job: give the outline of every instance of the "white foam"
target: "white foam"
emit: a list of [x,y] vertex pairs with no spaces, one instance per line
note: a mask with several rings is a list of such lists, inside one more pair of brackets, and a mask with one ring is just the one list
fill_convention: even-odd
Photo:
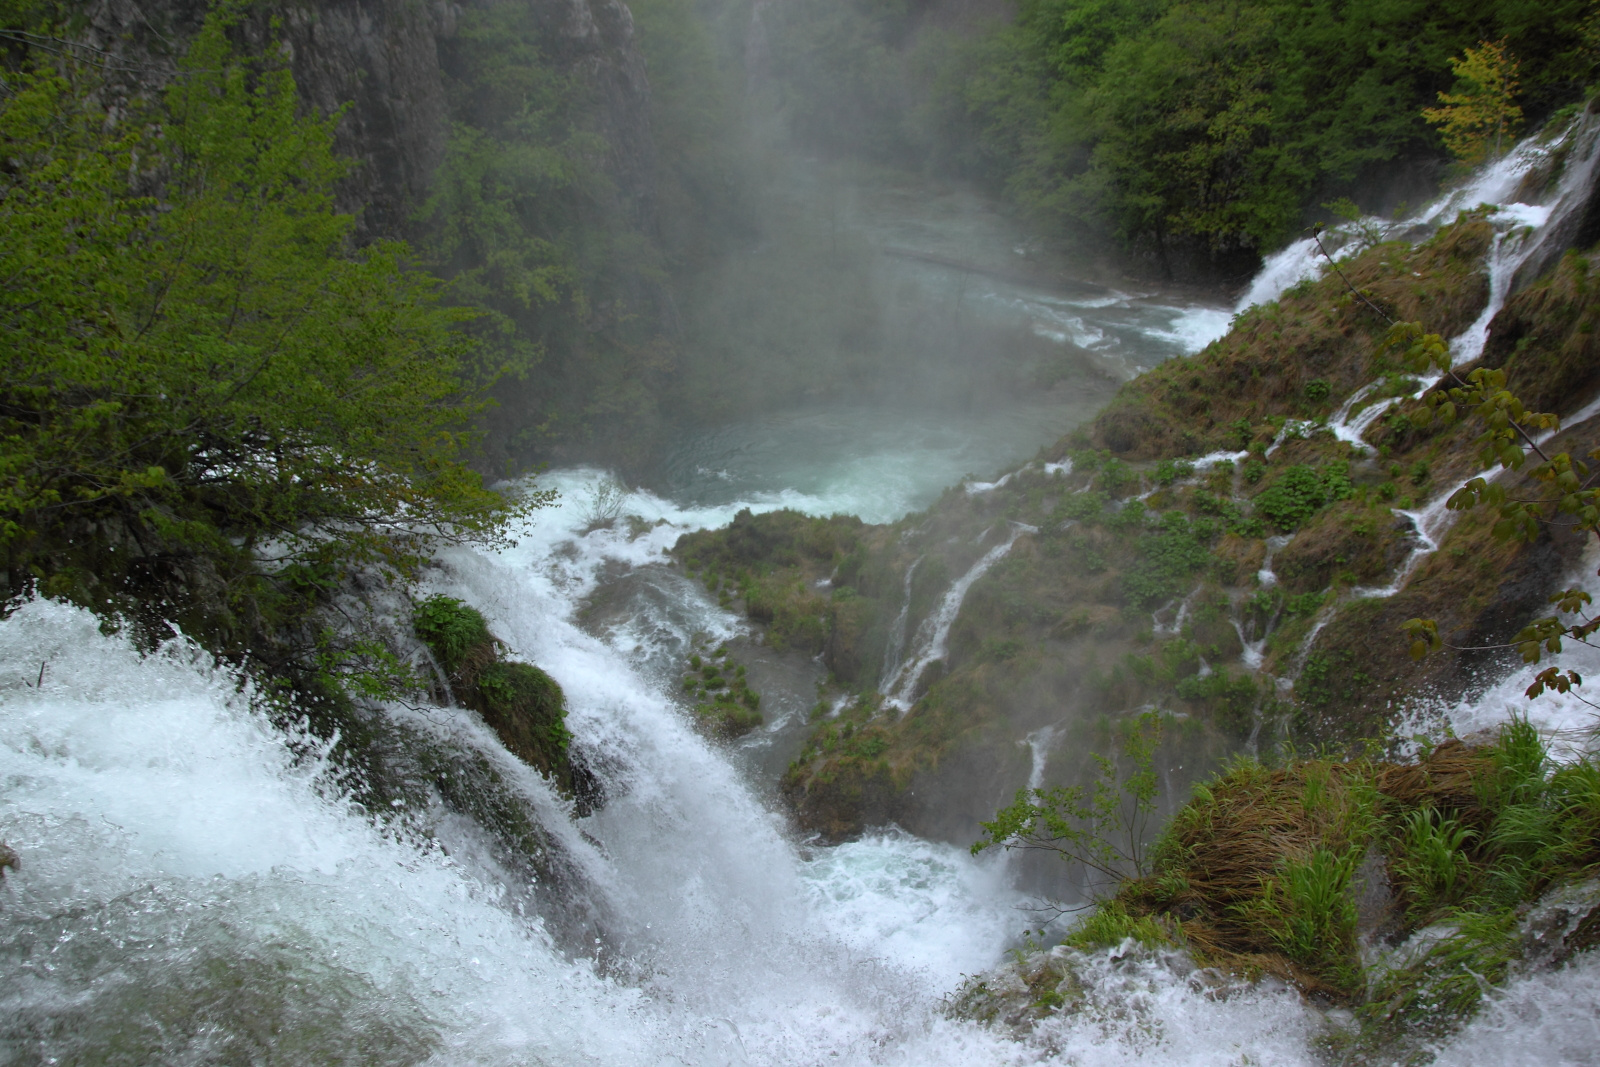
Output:
[[1589,951],[1565,968],[1516,979],[1488,998],[1479,1015],[1439,1050],[1432,1062],[1438,1067],[1522,1067],[1536,1063],[1540,1067],[1587,1067],[1595,1063],[1600,1044],[1600,1018],[1594,1007],[1600,1000],[1600,955]]
[[1253,306],[1269,304],[1279,299],[1285,291],[1302,281],[1319,277],[1325,267],[1315,241],[1311,238],[1303,238],[1268,256],[1248,288],[1236,303],[1235,312],[1241,313]]
[[1203,306],[1193,306],[1177,310],[1169,324],[1164,328],[1150,328],[1143,331],[1150,337],[1177,345],[1183,352],[1191,354],[1199,351],[1214,341],[1226,335],[1231,326],[1233,313],[1226,309]]

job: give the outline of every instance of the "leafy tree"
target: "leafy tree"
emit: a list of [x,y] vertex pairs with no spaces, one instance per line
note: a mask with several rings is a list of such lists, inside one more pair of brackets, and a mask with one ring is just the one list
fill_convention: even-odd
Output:
[[1504,154],[1521,125],[1523,111],[1515,102],[1519,87],[1517,79],[1519,63],[1502,42],[1483,41],[1477,48],[1468,48],[1460,59],[1452,59],[1451,64],[1461,91],[1438,94],[1442,107],[1424,109],[1422,115],[1429,123],[1440,127],[1440,137],[1457,160],[1472,167]]
[[[996,33],[981,66],[960,88],[987,158],[1011,195],[1040,218],[1069,230],[1098,227],[1155,252],[1196,249],[1218,256],[1265,250],[1295,230],[1315,204],[1357,189],[1376,166],[1437,151],[1421,110],[1445,90],[1452,57],[1490,35],[1521,58],[1525,105],[1544,113],[1574,97],[1592,76],[1595,55],[1580,30],[1592,7],[1588,0],[1440,0],[1430,4],[1313,0],[1022,0],[1015,24]],[[1506,127],[1489,131],[1510,138],[1515,124],[1508,110]]]
[[[430,277],[409,267],[407,248],[391,241],[350,252],[351,217],[334,212],[331,187],[346,167],[331,151],[334,118],[301,118],[292,76],[277,62],[246,63],[227,44],[227,10],[209,16],[164,96],[148,115],[108,115],[98,107],[95,70],[53,52],[35,53],[9,72],[0,110],[0,320],[8,341],[0,359],[0,542],[13,582],[29,574],[52,592],[75,592],[120,575],[122,593],[153,582],[155,595],[183,592],[170,567],[202,560],[225,586],[210,609],[214,616],[272,600],[313,601],[358,566],[403,579],[439,541],[499,542],[518,508],[462,463],[480,405],[462,385],[464,312],[440,309]],[[85,557],[90,542],[122,557]]]
[[517,463],[575,443],[614,449],[633,459],[658,420],[657,399],[669,377],[674,355],[662,340],[655,288],[662,279],[657,248],[641,231],[641,205],[613,184],[600,161],[620,150],[596,131],[600,103],[585,88],[584,66],[530,5],[498,4],[467,9],[441,55],[453,123],[446,155],[420,217],[420,245],[445,281],[444,295],[451,302],[486,312],[472,326],[499,404],[487,414],[488,436],[502,459]]

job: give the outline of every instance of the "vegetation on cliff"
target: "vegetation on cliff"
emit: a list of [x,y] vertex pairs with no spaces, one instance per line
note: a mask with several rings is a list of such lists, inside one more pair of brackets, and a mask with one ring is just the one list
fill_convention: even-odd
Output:
[[476,411],[469,350],[454,327],[463,317],[438,305],[431,279],[410,267],[408,249],[394,242],[350,249],[350,219],[331,208],[331,188],[344,166],[331,152],[331,120],[300,117],[292,79],[278,62],[241,59],[226,43],[227,16],[210,18],[166,93],[142,113],[108,115],[96,101],[96,68],[45,49],[25,53],[9,68],[0,121],[8,166],[0,190],[0,250],[7,343],[1,414],[0,542],[12,593],[29,586],[157,626],[169,619],[222,654],[252,656],[272,669],[337,674],[357,667],[362,654],[310,623],[310,611],[355,572],[404,581],[439,542],[499,542],[517,506],[464,465]]
[[[1478,472],[1477,427],[1422,418],[1434,406],[1403,346],[1388,345],[1389,320],[1420,321],[1447,337],[1466,329],[1488,297],[1482,263],[1496,230],[1483,213],[1468,213],[1419,246],[1395,240],[1350,248],[1341,269],[1362,299],[1332,274],[1240,316],[1229,335],[1193,357],[1174,359],[1126,385],[1095,423],[997,484],[952,488],[933,508],[888,527],[849,527],[849,539],[812,537],[806,530],[843,530],[842,521],[759,515],[679,545],[682,558],[720,563],[716,577],[747,591],[746,610],[823,653],[836,685],[859,696],[825,711],[784,785],[804,825],[838,838],[890,820],[927,832],[938,817],[921,798],[982,776],[1008,783],[995,808],[1029,771],[1015,740],[1070,715],[1085,742],[1102,748],[1126,712],[1155,707],[1177,717],[1197,766],[1244,741],[1342,742],[1381,734],[1396,709],[1424,696],[1459,698],[1481,673],[1517,662],[1516,641],[1583,545],[1571,523],[1536,524],[1527,542],[1496,537],[1496,514],[1464,511],[1428,550],[1408,515]],[[1481,365],[1517,394],[1566,415],[1592,391],[1593,256],[1572,252],[1545,278],[1512,297],[1493,328]],[[1402,624],[1432,618],[1447,649],[1418,663],[1410,655]],[[1327,429],[1336,413],[1348,424],[1371,404],[1388,405],[1353,444]],[[1510,498],[1541,496],[1546,484],[1529,468],[1502,479]],[[1548,442],[1551,452],[1573,449],[1571,433]]]
[[[1348,195],[1377,210],[1428,195],[1447,156],[1421,111],[1446,94],[1470,96],[1476,67],[1462,65],[1483,41],[1503,49],[1521,66],[1519,106],[1540,122],[1595,77],[1596,45],[1587,0],[1531,4],[1519,0],[1421,5],[1149,0],[1023,0],[1014,15],[983,5],[866,3],[859,0],[807,0],[786,6],[775,22],[775,69],[794,128],[815,143],[934,166],[992,182],[1058,236],[1113,236],[1176,271],[1197,263],[1245,272],[1329,201]],[[1410,168],[1411,177],[1392,187],[1395,171]]]

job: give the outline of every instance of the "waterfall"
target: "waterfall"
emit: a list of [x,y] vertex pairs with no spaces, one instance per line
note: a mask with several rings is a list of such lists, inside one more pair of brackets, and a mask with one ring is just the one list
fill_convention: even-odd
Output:
[[916,700],[916,686],[925,670],[936,661],[942,660],[946,653],[946,641],[967,594],[974,583],[1008,552],[1023,532],[1036,532],[1034,527],[1019,523],[1011,523],[1012,529],[1007,539],[989,550],[974,563],[947,591],[934,611],[919,627],[917,637],[919,649],[915,656],[902,667],[888,687],[884,705],[904,714]]
[[[993,962],[1023,924],[1000,857],[973,859],[963,849],[889,833],[805,856],[726,752],[700,738],[656,671],[660,655],[636,633],[601,640],[573,624],[602,567],[625,559],[677,578],[656,560],[685,525],[658,527],[631,542],[621,530],[579,535],[580,518],[559,513],[522,532],[519,547],[496,557],[459,549],[442,556],[430,589],[472,599],[515,653],[541,662],[568,692],[572,733],[607,775],[607,806],[579,820],[542,779],[508,757],[470,712],[389,706],[376,729],[421,731],[428,746],[489,754],[518,807],[570,860],[560,893],[604,915],[585,943],[558,935],[551,897],[522,893],[492,830],[427,794],[375,814],[353,805],[324,748],[274,723],[239,679],[181,641],[145,657],[81,609],[38,600],[18,606],[0,628],[0,836],[22,859],[0,884],[6,923],[0,934],[0,1048],[27,1050],[26,1063],[101,1057],[111,1041],[138,1062],[335,1062],[354,1041],[371,1062],[611,1064],[872,1062],[886,1043],[927,1064],[1003,1056],[1000,1038],[939,1016],[939,996]],[[695,587],[680,580],[671,587],[701,627],[730,621]],[[637,503],[681,524],[693,521],[672,506],[650,499]]]
[[[1333,252],[1352,240],[1361,240],[1361,230],[1410,235],[1439,228],[1455,219],[1458,212],[1486,205],[1497,209],[1491,219],[1497,231],[1488,262],[1491,296],[1479,320],[1452,342],[1452,352],[1458,365],[1480,356],[1489,323],[1518,283],[1518,274],[1530,261],[1545,258],[1550,237],[1588,199],[1600,153],[1600,117],[1586,112],[1555,139],[1536,134],[1520,142],[1510,153],[1475,174],[1465,184],[1441,194],[1418,212],[1397,223],[1372,217],[1329,228],[1323,239]],[[1318,277],[1326,266],[1313,238],[1301,238],[1269,257],[1236,304],[1236,312],[1273,301],[1299,282]],[[1543,205],[1526,205],[1515,200],[1528,176],[1560,153],[1567,154],[1561,176]]]
[[881,690],[888,691],[900,665],[905,646],[914,574],[922,560],[919,556],[907,569],[904,579],[901,607],[891,628],[889,639],[885,651],[885,656],[880,685]]
[[[538,839],[537,856],[518,866],[519,844],[415,773],[386,811],[368,811],[337,760],[345,739],[317,739],[238,676],[180,638],[144,651],[81,608],[38,599],[11,606],[0,630],[0,838],[21,860],[0,876],[0,1060],[8,1062],[252,1063],[605,1064],[1164,1064],[1323,1063],[1335,1018],[1282,985],[1228,981],[1170,959],[1108,950],[1093,957],[1088,1010],[1053,1016],[1023,1043],[940,1010],[964,977],[993,967],[1031,924],[1004,858],[884,830],[832,849],[793,840],[785,819],[727,749],[698,735],[674,684],[694,639],[734,640],[747,626],[664,561],[680,533],[728,522],[739,508],[793,505],[824,515],[872,497],[863,474],[842,498],[812,487],[691,506],[640,491],[628,500],[643,522],[585,532],[578,502],[603,473],[568,469],[543,479],[568,503],[535,516],[511,549],[492,555],[458,547],[440,555],[424,590],[465,598],[482,609],[513,655],[542,665],[568,692],[573,740],[605,778],[607,805],[583,818],[546,781],[510,757],[474,713],[441,706],[376,705],[367,724],[400,769],[426,762],[442,775],[469,774]],[[1600,966],[1591,955],[1560,972],[1519,976],[1491,998],[1483,1016],[1438,1049],[1439,1064],[1580,1061],[1591,1055]],[[945,646],[969,590],[1030,528],[1015,523],[951,585],[908,640],[912,563],[883,672],[888,705],[904,712]],[[1535,216],[1509,212],[1489,269],[1501,301],[1576,204],[1579,177],[1596,166],[1592,119],[1585,119],[1560,187],[1532,235],[1517,230]],[[1414,709],[1399,731],[1467,733],[1501,721],[1530,679],[1524,667],[1467,701]],[[1419,217],[1430,226],[1479,198],[1503,203],[1548,148],[1531,141]],[[620,571],[639,581],[639,610],[600,634],[583,628],[584,608]],[[1536,702],[1534,720],[1562,743],[1577,744],[1594,711],[1570,695]],[[1266,300],[1317,268],[1299,244],[1271,259],[1250,292]],[[1400,579],[1443,535],[1443,495],[1411,514],[1420,542]],[[1031,784],[1041,784],[1055,733],[1030,734]],[[1593,675],[1600,653],[1571,647],[1552,662]],[[1376,405],[1358,411],[1353,397],[1336,420],[1355,436]],[[1592,557],[1574,578],[1598,594]]]

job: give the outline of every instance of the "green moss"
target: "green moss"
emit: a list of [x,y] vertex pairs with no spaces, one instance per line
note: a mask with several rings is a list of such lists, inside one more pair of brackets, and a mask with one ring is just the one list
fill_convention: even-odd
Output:
[[484,718],[499,734],[511,750],[531,765],[547,772],[554,772],[564,763],[571,735],[565,724],[566,704],[563,690],[547,673],[529,664],[501,661],[486,665],[476,676],[475,683]]

